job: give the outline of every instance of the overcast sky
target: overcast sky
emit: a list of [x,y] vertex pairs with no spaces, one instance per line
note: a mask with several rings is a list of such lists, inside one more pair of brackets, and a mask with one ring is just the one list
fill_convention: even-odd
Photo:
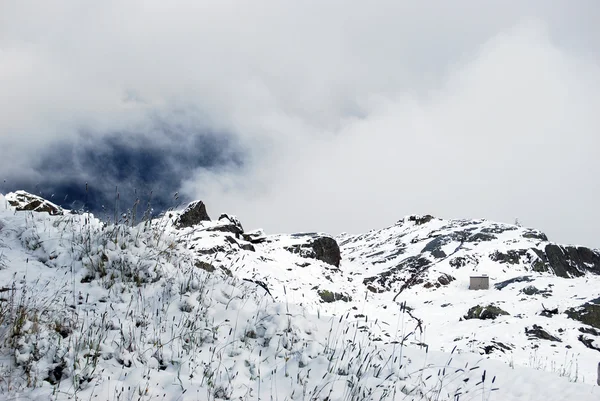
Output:
[[76,187],[70,199],[81,197],[82,182],[88,181],[104,203],[119,186],[123,192],[152,190],[158,204],[167,205],[177,190],[184,199],[203,198],[212,217],[222,212],[238,214],[246,229],[262,227],[268,232],[320,231],[357,233],[390,225],[409,213],[430,214],[445,218],[483,218],[540,228],[554,241],[600,247],[600,131],[600,4],[597,0],[559,1],[462,0],[448,1],[286,1],[118,0],[101,2],[0,0],[0,167],[5,191],[25,187],[64,194]]

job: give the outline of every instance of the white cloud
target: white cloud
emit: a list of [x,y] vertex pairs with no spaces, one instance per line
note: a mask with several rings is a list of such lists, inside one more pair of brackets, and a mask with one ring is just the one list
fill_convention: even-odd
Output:
[[523,223],[544,229],[554,239],[595,245],[600,214],[593,202],[600,192],[594,183],[600,169],[596,156],[600,102],[597,27],[592,23],[600,8],[594,3],[541,2],[462,2],[403,3],[395,1],[368,2],[317,1],[301,2],[268,1],[246,2],[160,1],[104,2],[91,7],[69,0],[50,5],[22,1],[7,5],[0,19],[0,119],[1,145],[15,155],[0,162],[3,171],[24,170],[47,144],[66,138],[75,140],[82,126],[106,133],[147,125],[150,113],[180,107],[198,111],[192,118],[213,129],[234,132],[249,150],[250,162],[243,175],[233,171],[212,176],[204,171],[183,189],[206,200],[210,210],[238,213],[247,227],[263,226],[270,231],[322,230],[334,232],[364,230],[390,224],[407,213],[431,213],[444,217],[483,217],[511,222],[517,216]]

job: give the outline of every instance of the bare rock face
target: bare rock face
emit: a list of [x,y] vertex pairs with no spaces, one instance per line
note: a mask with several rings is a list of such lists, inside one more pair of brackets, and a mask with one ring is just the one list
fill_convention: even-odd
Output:
[[298,243],[284,248],[293,253],[299,254],[303,257],[313,258],[327,263],[336,267],[340,267],[341,257],[340,249],[336,240],[330,236],[311,233],[307,233],[303,234],[292,234],[291,237],[300,241]]
[[496,306],[492,305],[488,305],[483,307],[480,304],[469,309],[467,315],[464,316],[465,321],[466,320],[470,319],[493,320],[503,315],[509,315],[509,313]]
[[237,237],[239,237],[245,232],[238,218],[234,216],[226,214],[222,214],[219,218],[218,223],[222,223],[212,228],[207,229],[207,231],[211,231],[228,232],[233,234]]
[[5,196],[9,204],[14,207],[18,211],[25,211],[44,212],[53,215],[63,215],[64,211],[61,207],[43,198],[29,193],[25,191],[17,191],[8,194]]
[[177,220],[176,225],[177,228],[184,228],[191,227],[200,223],[203,221],[209,221],[211,220],[207,213],[205,205],[202,201],[194,201],[189,204]]

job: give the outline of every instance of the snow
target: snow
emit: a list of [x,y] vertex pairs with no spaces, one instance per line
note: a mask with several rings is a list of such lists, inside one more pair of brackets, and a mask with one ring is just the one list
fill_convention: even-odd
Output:
[[[549,318],[538,315],[542,303],[548,308],[566,309],[598,296],[598,276],[563,279],[550,275],[527,272],[536,281],[511,284],[502,290],[468,291],[468,278],[473,272],[490,274],[492,284],[525,273],[518,265],[510,268],[493,263],[480,263],[476,269],[451,267],[447,258],[434,266],[428,273],[433,279],[442,273],[452,274],[457,280],[441,288],[417,286],[404,290],[394,302],[397,288],[377,294],[367,290],[362,280],[385,271],[407,257],[419,255],[423,244],[409,242],[448,228],[448,221],[434,220],[422,227],[406,219],[391,227],[362,235],[339,238],[343,253],[341,269],[285,250],[286,246],[299,244],[303,236],[270,236],[253,251],[239,247],[247,242],[231,233],[208,230],[228,222],[214,221],[179,230],[174,227],[178,212],[138,224],[106,225],[87,213],[51,216],[46,213],[15,211],[1,194],[0,198],[0,399],[199,400],[225,399],[264,400],[456,399],[513,400],[598,400],[600,395],[595,376],[600,354],[582,345],[576,338],[581,325],[562,314]],[[459,320],[475,303],[499,305],[511,314],[492,321]],[[497,234],[498,240],[477,244],[479,254],[507,249],[506,241],[517,241],[514,230]],[[563,341],[529,340],[523,330],[537,323]],[[318,293],[323,290],[350,295],[353,300],[323,303]],[[480,348],[494,340],[511,345],[511,351],[482,354]],[[552,297],[522,295],[521,290],[532,283],[539,289],[552,288]],[[457,240],[442,246],[443,253],[469,256]],[[406,251],[397,255],[401,237]],[[256,280],[266,283],[267,291]]]

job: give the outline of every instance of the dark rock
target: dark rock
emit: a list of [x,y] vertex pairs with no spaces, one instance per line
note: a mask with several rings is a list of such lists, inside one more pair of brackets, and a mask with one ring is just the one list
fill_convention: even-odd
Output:
[[531,285],[524,288],[520,291],[526,295],[535,295],[540,293],[541,292],[539,289],[532,285]]
[[422,225],[427,223],[434,219],[434,217],[430,215],[418,216],[420,215],[410,215],[407,220],[416,224],[414,225]]
[[570,247],[564,248],[555,244],[550,244],[545,247],[545,253],[550,267],[557,276],[566,278],[577,277],[584,275],[584,272],[578,269],[577,262],[572,259],[573,257],[577,258],[576,248]]
[[417,284],[423,283],[422,276],[432,264],[428,259],[422,257],[412,256],[403,260],[397,265],[377,275],[363,279],[363,283],[367,286],[370,285],[375,288],[379,287],[383,291],[391,289],[392,284],[399,282],[403,282],[400,292]]
[[544,309],[540,313],[540,315],[548,318],[552,318],[553,316],[558,314],[558,308],[551,309],[547,309],[542,305]]
[[63,373],[66,367],[66,363],[65,362],[61,362],[48,371],[48,375],[46,379],[45,380],[49,382],[52,385],[57,385],[61,380],[63,376]]
[[485,354],[490,354],[495,351],[500,351],[504,353],[513,349],[513,347],[507,345],[501,342],[491,340],[491,344],[483,346],[482,348]]
[[288,251],[299,254],[304,257],[307,257],[319,260],[339,268],[341,260],[341,255],[339,247],[334,238],[328,236],[313,234],[315,233],[306,234],[295,234],[291,237],[300,237],[305,236],[309,237],[305,243],[289,246],[285,248]]
[[578,330],[583,333],[586,334],[590,334],[596,336],[600,336],[600,331],[593,328],[585,327],[580,327]]
[[242,233],[242,237],[244,240],[253,244],[258,244],[263,243],[268,239],[262,230],[257,230],[250,232],[246,233]]
[[600,252],[589,248],[570,246],[562,246],[555,244],[547,244],[543,251],[538,249],[532,248],[532,250],[539,258],[532,263],[532,269],[535,271],[552,271],[556,276],[567,278],[583,276],[588,271],[596,274],[600,274]]
[[497,262],[502,263],[515,264],[519,264],[521,260],[521,256],[525,256],[528,250],[509,250],[505,253],[497,251],[489,255],[490,259]]
[[532,247],[531,251],[535,254],[535,258],[529,255],[529,262],[531,266],[532,271],[541,273],[550,271],[545,254],[540,250]]
[[535,281],[530,277],[532,276],[520,276],[514,278],[497,283],[494,286],[497,290],[501,290],[511,284],[522,282],[530,282]]
[[470,255],[468,256],[460,256],[452,258],[449,262],[450,266],[457,268],[463,267],[468,265],[472,265],[477,266],[480,260]]
[[223,252],[227,249],[225,247],[218,245],[207,249],[199,249],[194,252],[198,253],[200,255],[213,255],[216,253]]
[[595,328],[600,329],[600,298],[591,300],[584,304],[576,308],[571,308],[565,311],[565,312],[569,318],[579,321]]
[[509,315],[509,313],[496,306],[490,305],[483,307],[478,305],[469,309],[468,313],[463,318],[467,320],[470,319],[493,320],[502,315]]
[[491,226],[485,227],[480,230],[480,232],[491,234],[501,234],[508,231],[513,231],[517,229],[517,227],[509,225],[497,224],[492,224]]
[[525,328],[525,332],[530,338],[533,337],[541,339],[546,340],[557,342],[561,342],[563,341],[559,338],[550,334],[546,331],[540,326],[534,324],[531,329]]
[[244,232],[243,228],[240,221],[235,216],[231,216],[226,214],[222,214],[218,221],[224,224],[208,228],[207,231],[211,231],[228,232],[232,233],[236,235],[236,237],[241,236]]
[[239,227],[233,224],[222,224],[224,225],[213,226],[215,227],[210,227],[205,230],[208,232],[226,232],[231,233],[236,235],[236,237],[241,235],[243,232]]
[[525,232],[522,235],[523,238],[532,239],[537,239],[541,241],[548,241],[548,240],[547,236],[543,233],[539,231],[535,230],[529,230]]
[[455,277],[452,276],[448,274],[444,273],[445,274],[440,275],[437,280],[441,285],[449,285],[451,282],[456,280]]
[[436,238],[435,238],[426,244],[424,248],[421,251],[421,253],[430,252],[433,257],[438,258],[444,258],[448,255],[441,249],[444,245],[448,244],[452,239],[448,236],[441,236]]
[[368,290],[374,293],[381,293],[385,292],[385,290],[381,288],[374,287],[373,285],[368,285],[366,286],[367,290]]
[[240,244],[239,244],[241,249],[248,251],[252,251],[253,252],[255,251],[255,247],[250,243],[242,243]]
[[213,272],[217,269],[211,264],[206,262],[200,261],[196,261],[195,263],[195,267],[202,269],[208,272]]
[[221,214],[218,220],[221,221],[227,221],[239,227],[243,233],[243,228],[241,223],[239,219],[235,216],[224,213],[222,214]]
[[322,236],[312,241],[312,246],[315,253],[315,258],[331,265],[338,267],[340,266],[341,259],[341,255],[339,247],[336,241],[331,237]]
[[6,199],[10,205],[14,207],[18,211],[29,211],[47,213],[50,215],[63,215],[64,211],[61,207],[43,198],[24,191],[16,191],[16,192],[7,194]]
[[207,213],[205,205],[202,201],[195,201],[190,203],[179,217],[176,223],[176,228],[182,228],[191,227],[200,223],[203,221],[210,221],[210,218]]
[[455,267],[453,268],[458,268],[466,266],[467,262],[467,259],[464,257],[454,257],[456,258],[452,258],[449,262],[450,266]]
[[591,338],[588,338],[583,335],[579,335],[578,338],[579,341],[583,343],[586,347],[597,351],[600,351],[600,347],[599,347],[594,344],[595,340]]
[[491,241],[497,239],[495,236],[487,233],[481,232],[474,234],[467,238],[466,242],[471,242],[469,243],[478,242]]
[[322,291],[318,291],[318,294],[321,298],[323,302],[328,303],[339,301],[347,302],[352,301],[352,297],[348,295],[340,293],[337,293],[326,290],[320,290]]

